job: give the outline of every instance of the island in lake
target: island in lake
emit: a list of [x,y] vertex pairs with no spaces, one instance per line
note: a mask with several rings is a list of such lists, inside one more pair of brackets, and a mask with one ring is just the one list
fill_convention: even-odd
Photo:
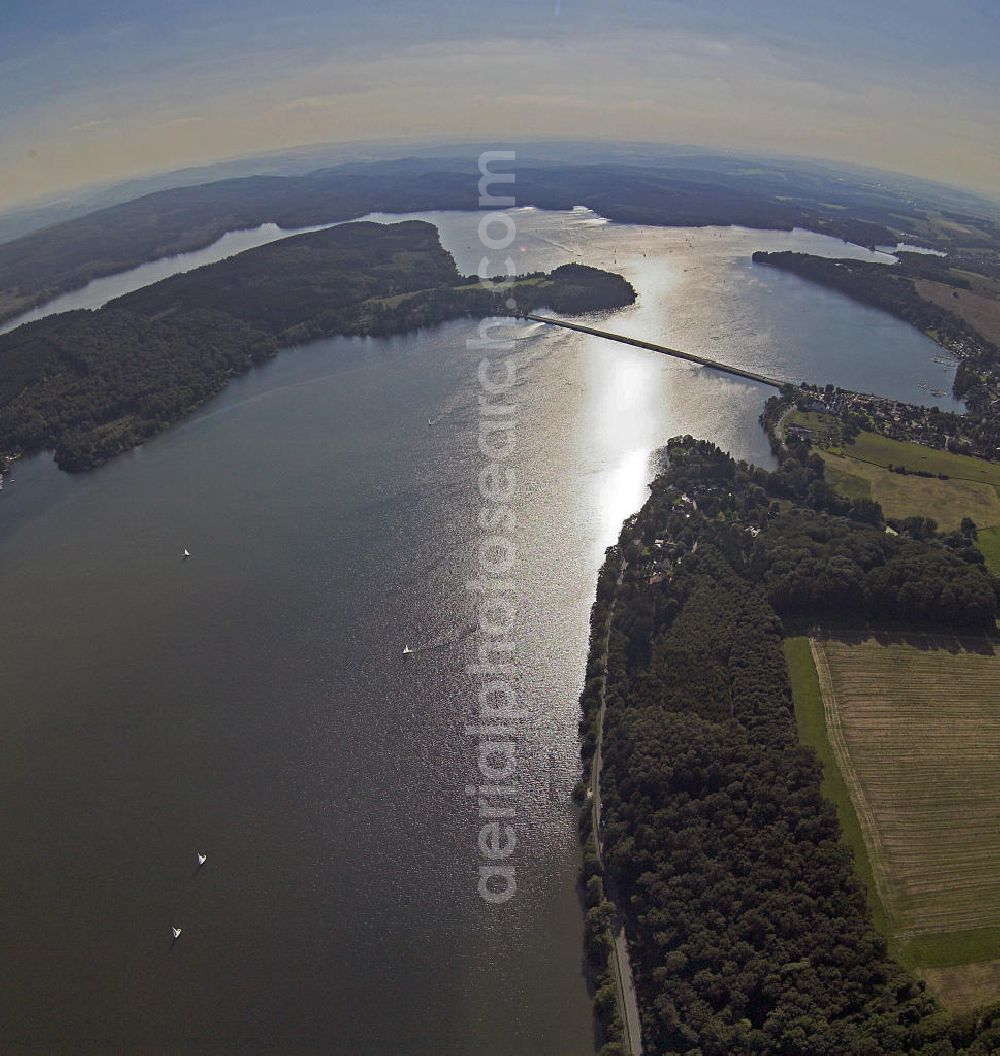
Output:
[[280,348],[334,335],[387,336],[461,317],[548,308],[569,313],[616,308],[635,302],[635,289],[620,276],[575,263],[497,284],[461,275],[433,225],[421,220],[387,225],[361,221],[282,240],[130,293],[95,311],[66,312],[23,325],[0,337],[0,451],[4,460],[51,448],[60,467],[71,472],[88,469],[143,442],[217,394],[230,378],[275,355]]

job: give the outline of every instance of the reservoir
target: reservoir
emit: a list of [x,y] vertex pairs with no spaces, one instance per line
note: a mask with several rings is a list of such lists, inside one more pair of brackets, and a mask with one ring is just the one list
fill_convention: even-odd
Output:
[[253,228],[228,232],[204,249],[173,255],[145,263],[121,273],[92,280],[82,287],[65,293],[48,302],[0,324],[0,334],[8,332],[20,325],[55,313],[79,309],[92,309],[100,307],[111,300],[175,274],[193,270],[267,243],[295,235],[319,230],[328,224],[294,229],[283,229],[273,223],[265,223]]
[[[577,712],[597,570],[623,519],[643,503],[656,449],[679,432],[714,440],[738,457],[773,464],[757,419],[769,390],[652,353],[533,323],[519,329],[515,419],[516,689],[526,714],[518,747],[516,897],[495,907],[476,896],[478,819],[465,787],[476,780],[476,754],[464,727],[475,717],[475,631],[480,469],[476,325],[471,319],[388,340],[332,339],[289,350],[144,447],[82,477],[58,473],[46,456],[16,464],[0,497],[0,729],[0,875],[6,908],[0,919],[0,1046],[4,1053],[341,1053],[353,1056],[580,1056],[595,1049],[591,1011],[582,970],[582,913],[574,883],[579,859],[570,793],[578,773]],[[839,384],[920,402],[952,383],[942,350],[905,324],[789,275],[751,265],[752,251],[788,249],[876,259],[865,251],[805,232],[650,228],[608,224],[591,213],[515,210],[519,270],[541,270],[574,260],[623,272],[640,292],[635,307],[587,318],[593,326],[685,349],[769,375]],[[477,214],[428,214],[465,272],[478,267]]]

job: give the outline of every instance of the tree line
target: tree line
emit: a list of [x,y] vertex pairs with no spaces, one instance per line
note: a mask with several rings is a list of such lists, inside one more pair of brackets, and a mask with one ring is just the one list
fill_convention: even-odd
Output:
[[[888,958],[885,941],[875,931],[833,808],[820,794],[820,763],[796,737],[788,674],[782,650],[783,616],[849,611],[864,619],[899,615],[900,593],[910,585],[936,603],[909,615],[940,626],[987,627],[997,612],[997,582],[983,567],[965,563],[948,541],[936,536],[891,538],[880,527],[813,507],[786,493],[783,477],[732,459],[712,445],[686,438],[670,442],[667,462],[640,513],[626,525],[601,574],[591,627],[597,630],[616,595],[611,634],[590,652],[581,723],[586,768],[593,753],[598,677],[607,665],[603,784],[606,873],[602,878],[591,853],[584,861],[591,952],[600,961],[600,917],[607,914],[602,884],[615,883],[626,919],[647,1051],[688,1056],[888,1054],[983,1056],[1000,1048],[1000,1007],[960,1016],[949,1016],[911,973]],[[612,1016],[606,1053],[622,1052]],[[613,586],[622,561],[629,563],[617,597]],[[942,584],[960,585],[945,605]],[[582,816],[583,838],[591,838],[587,811]]]

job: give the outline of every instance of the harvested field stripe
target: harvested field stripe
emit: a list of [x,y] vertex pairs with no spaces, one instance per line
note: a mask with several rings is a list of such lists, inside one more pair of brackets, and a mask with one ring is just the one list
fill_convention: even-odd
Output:
[[874,812],[869,804],[862,785],[854,768],[845,739],[839,712],[836,705],[836,694],[825,655],[816,639],[810,637],[809,644],[822,698],[827,735],[833,756],[849,792],[863,834],[874,884],[889,926],[893,927],[887,867]]
[[923,967],[947,967],[978,962],[997,957],[1000,952],[1000,927],[989,927],[938,935],[924,935],[911,940],[905,947],[907,960]]
[[784,649],[792,686],[796,722],[800,740],[816,752],[823,768],[822,792],[836,809],[845,841],[853,853],[855,872],[866,890],[874,925],[887,939],[891,938],[887,917],[876,886],[864,834],[848,789],[829,743],[821,692],[809,640],[805,637],[785,638]]
[[995,959],[999,951],[984,937],[1000,927],[1000,682],[1000,659],[994,639],[955,636],[843,634],[810,641],[831,749],[853,801],[869,852],[874,877],[897,943],[908,959],[956,957],[955,949],[975,949],[978,959]]

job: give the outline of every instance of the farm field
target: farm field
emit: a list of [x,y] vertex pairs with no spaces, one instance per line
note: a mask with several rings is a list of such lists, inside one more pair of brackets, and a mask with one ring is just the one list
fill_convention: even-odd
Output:
[[795,410],[789,415],[788,422],[800,425],[810,430],[820,444],[832,448],[835,453],[883,467],[902,466],[911,471],[919,470],[1000,487],[1000,463],[992,463],[975,457],[927,447],[917,443],[895,440],[872,432],[861,430],[852,444],[843,444],[843,425],[835,416]]
[[979,528],[1000,527],[1000,498],[994,485],[966,479],[929,477],[895,473],[874,464],[824,450],[820,452],[826,464],[829,483],[839,493],[848,498],[871,498],[880,504],[886,517],[902,519],[911,516],[933,517],[941,531],[953,531],[959,528],[962,518],[970,516]]
[[[876,923],[887,930],[894,954],[924,972],[943,998],[963,1008],[1000,997],[1000,971],[990,964],[1000,953],[1000,704],[1000,652],[991,639],[906,634],[874,636],[864,633],[809,639],[815,681],[822,703],[825,731],[799,702],[809,694],[810,674],[800,647],[787,643],[800,733],[807,743],[826,742],[824,789],[837,806],[848,841],[856,848],[862,839],[866,853],[858,863],[860,873],[877,892]],[[844,788],[854,812],[846,810]],[[831,759],[840,775],[831,774]]]
[[866,887],[875,925],[883,934],[888,934],[888,924],[875,882],[864,836],[849,790],[832,749],[827,735],[823,698],[811,652],[811,640],[803,635],[784,639],[784,651],[792,685],[796,724],[799,740],[816,751],[823,768],[822,793],[836,808],[844,839],[853,852],[855,872]]
[[[972,457],[896,440],[866,431],[861,431],[852,443],[845,442],[844,425],[836,416],[796,410],[789,415],[788,422],[808,429],[825,464],[827,480],[834,490],[849,499],[872,499],[880,504],[886,517],[902,519],[911,516],[926,516],[934,519],[942,531],[956,531],[964,517],[970,517],[980,529],[1000,528],[1000,465]],[[889,471],[888,466],[904,467],[911,472],[905,474]],[[933,474],[919,477],[914,471]]]
[[948,284],[919,278],[914,283],[917,291],[922,298],[960,317],[985,338],[995,343],[1000,342],[1000,300],[983,292],[963,290],[957,290]]

